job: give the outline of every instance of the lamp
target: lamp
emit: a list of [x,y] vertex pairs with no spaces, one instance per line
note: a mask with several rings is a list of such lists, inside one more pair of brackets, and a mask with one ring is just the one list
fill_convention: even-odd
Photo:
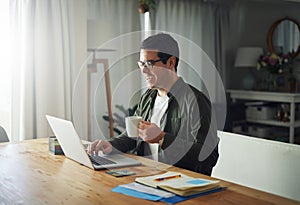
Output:
[[[257,63],[257,60],[262,53],[263,55],[263,49],[259,47],[240,47],[238,49],[235,61],[235,67],[255,68]],[[242,80],[242,84],[244,89],[250,90],[254,88],[255,82],[255,78],[250,71],[244,77]]]

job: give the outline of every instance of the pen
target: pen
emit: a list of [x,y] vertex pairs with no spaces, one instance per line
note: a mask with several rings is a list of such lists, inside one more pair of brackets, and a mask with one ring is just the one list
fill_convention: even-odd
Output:
[[175,175],[171,176],[159,178],[154,179],[154,181],[161,181],[175,178],[179,178],[182,176],[180,175]]

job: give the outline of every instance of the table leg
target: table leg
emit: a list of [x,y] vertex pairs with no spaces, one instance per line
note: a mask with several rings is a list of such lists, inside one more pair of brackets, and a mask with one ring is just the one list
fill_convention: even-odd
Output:
[[289,140],[290,143],[294,143],[294,135],[295,119],[295,103],[293,102],[291,102],[290,107],[290,121]]

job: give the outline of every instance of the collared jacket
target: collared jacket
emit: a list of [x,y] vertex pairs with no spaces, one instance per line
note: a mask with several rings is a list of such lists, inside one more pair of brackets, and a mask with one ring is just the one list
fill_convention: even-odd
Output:
[[[159,148],[158,156],[158,160],[162,162],[205,174],[210,176],[212,169],[216,164],[218,157],[218,142],[219,140],[217,136],[216,125],[211,113],[211,104],[207,97],[201,92],[192,86],[184,82],[182,78],[179,78],[169,91],[168,96],[169,96],[168,107],[161,119],[160,124],[160,128],[166,133],[162,144]],[[110,141],[114,148],[123,152],[130,152],[142,156],[150,156],[150,152],[149,145],[140,138],[134,139],[127,137],[125,132]],[[143,120],[150,122],[152,111],[157,93],[157,89],[148,89],[142,96],[138,105],[135,115],[142,116]]]

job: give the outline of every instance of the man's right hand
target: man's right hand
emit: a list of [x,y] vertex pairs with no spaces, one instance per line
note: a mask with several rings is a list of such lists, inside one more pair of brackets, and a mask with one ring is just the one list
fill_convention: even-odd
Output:
[[96,140],[90,144],[88,148],[88,153],[91,155],[98,155],[99,151],[102,151],[104,155],[105,154],[109,154],[112,150],[112,146],[111,143],[105,140]]

